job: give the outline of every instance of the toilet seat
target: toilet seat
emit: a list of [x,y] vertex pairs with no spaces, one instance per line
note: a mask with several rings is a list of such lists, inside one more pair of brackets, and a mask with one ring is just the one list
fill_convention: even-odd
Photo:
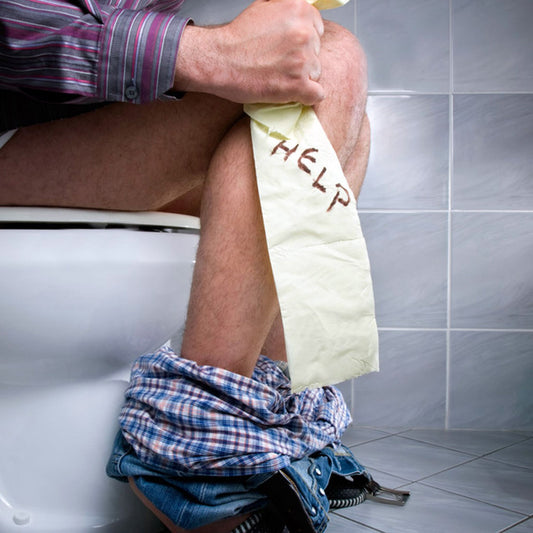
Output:
[[8,224],[27,224],[38,225],[49,224],[84,225],[88,227],[94,226],[100,228],[104,225],[109,225],[126,227],[130,226],[139,227],[166,228],[184,230],[198,230],[200,226],[198,218],[186,215],[162,212],[136,212],[70,208],[46,207],[0,207],[0,225],[4,227]]

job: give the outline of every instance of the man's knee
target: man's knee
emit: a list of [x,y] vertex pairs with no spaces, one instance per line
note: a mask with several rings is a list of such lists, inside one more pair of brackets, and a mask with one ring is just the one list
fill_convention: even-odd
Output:
[[341,93],[363,107],[366,102],[367,90],[367,65],[366,56],[360,42],[352,33],[336,23],[325,21],[325,32],[322,44],[322,51],[325,77],[322,81],[329,92]]
[[367,67],[366,58],[361,45],[354,35],[344,28],[334,23],[326,22],[321,51],[322,67],[322,76],[320,80],[326,90],[326,98],[315,107],[318,116],[343,165],[347,162],[353,152],[358,139],[364,117],[367,97]]

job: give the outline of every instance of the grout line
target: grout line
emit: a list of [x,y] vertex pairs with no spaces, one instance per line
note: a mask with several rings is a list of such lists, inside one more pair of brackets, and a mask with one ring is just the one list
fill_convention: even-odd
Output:
[[519,210],[515,209],[499,210],[493,209],[495,210],[485,209],[452,209],[452,212],[457,213],[461,213],[494,214],[529,214],[533,213],[533,210]]
[[472,213],[477,214],[533,214],[533,210],[499,209],[462,209],[458,208],[436,209],[396,209],[370,208],[358,207],[358,213],[375,214],[423,214],[440,213],[444,214],[449,213],[455,213],[468,214]]
[[449,93],[453,95],[454,87],[454,51],[453,28],[453,0],[448,0],[449,16],[449,32],[448,36],[449,40],[449,69],[450,67],[449,76]]
[[332,511],[332,514],[336,515],[336,516],[348,521],[352,524],[356,524],[365,528],[366,529],[379,533],[386,533],[386,532],[380,529],[378,529],[364,522],[357,520],[354,519],[348,516],[341,514],[343,510],[344,509],[340,509],[338,510]]
[[[413,482],[417,483],[426,481],[431,478],[438,475],[448,472],[457,468],[461,467],[479,460],[479,458],[475,456],[470,456],[470,459],[464,461],[452,466],[443,469],[443,470],[435,472],[429,475],[423,477]],[[459,494],[452,491],[449,491],[455,494]],[[438,486],[434,488],[439,488]],[[445,490],[444,488],[440,490]]]
[[446,319],[447,323],[446,336],[446,353],[445,382],[445,410],[444,425],[445,429],[449,429],[450,425],[450,391],[451,369],[451,307],[452,275],[452,208],[454,165],[454,105],[453,90],[454,78],[453,74],[454,70],[453,37],[453,17],[452,0],[448,0],[449,18],[449,105],[448,109],[449,115],[449,138],[448,173],[448,207],[447,230],[447,270]]
[[[425,445],[443,449],[454,452],[459,453],[470,456],[473,459],[478,459],[479,457],[478,455],[455,448],[446,445],[442,445],[422,440],[412,437],[405,435],[399,435],[400,437]],[[449,431],[448,429],[443,431]],[[424,479],[426,478],[421,478]]]
[[449,211],[442,209],[384,209],[360,208],[358,206],[358,211],[361,215],[362,213],[373,214],[423,214],[442,213],[446,213]]
[[355,400],[356,392],[355,378],[353,378],[352,377],[350,386],[351,390],[350,407],[350,413],[352,417],[352,421],[356,419],[356,404]]
[[492,463],[497,463],[504,466],[522,470],[526,471],[528,473],[533,473],[533,469],[530,467],[521,465],[507,461],[501,460],[503,459],[491,458],[490,456],[486,456],[481,458],[482,459],[488,461]]
[[454,94],[459,95],[529,95],[533,94],[531,90],[470,90],[472,91],[464,90],[454,91]]
[[[434,486],[428,483],[420,482],[421,486],[444,492],[453,495],[457,497],[462,498],[480,503],[498,509],[504,510],[511,513],[517,515],[517,517],[521,516],[525,519],[527,519],[527,515],[522,512],[516,510],[511,508],[489,502],[475,497],[450,490],[445,488]],[[419,483],[418,481],[414,483]]]
[[504,533],[513,529],[513,528],[526,522],[532,517],[530,516],[526,516],[526,517],[511,525],[497,532],[500,533]]
[[[449,327],[451,328],[443,327],[439,328],[421,327],[384,327],[378,326],[378,331],[417,332],[448,332],[446,331],[455,332],[477,332],[481,333],[485,332],[496,333],[533,333],[533,329],[521,329],[511,328],[507,329],[501,328],[469,328]],[[469,427],[464,429],[470,429]]]
[[368,91],[368,96],[388,97],[401,96],[399,97],[422,96],[444,96],[449,94],[460,95],[474,95],[486,96],[484,95],[505,96],[524,95],[531,96],[533,91],[529,90],[518,91],[512,90],[476,90],[452,90],[451,92],[447,91],[434,91],[404,90],[373,89]]
[[[466,451],[458,447],[453,447],[449,445],[439,444],[431,442],[412,436],[401,434],[400,437],[411,440],[427,445],[445,449],[450,451],[457,452],[467,455],[469,455],[477,459],[486,459],[491,455],[513,446],[520,444],[522,444],[531,438],[524,435],[520,435],[511,431],[503,431],[506,433],[512,433],[519,437],[523,437],[515,442],[503,445],[488,452],[479,454]],[[448,432],[461,431],[467,431],[473,433],[477,431],[482,432],[486,431],[489,432],[493,432],[493,430],[451,430],[447,429]],[[514,466],[520,466],[518,467],[529,469],[528,467],[524,467],[513,463],[505,462],[503,460],[491,459],[493,461],[500,462]],[[497,432],[501,430],[496,430]]]

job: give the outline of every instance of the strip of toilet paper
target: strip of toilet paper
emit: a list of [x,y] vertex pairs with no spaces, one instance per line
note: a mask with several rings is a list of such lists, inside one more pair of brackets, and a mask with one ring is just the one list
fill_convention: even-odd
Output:
[[299,104],[283,105],[246,105],[245,110],[251,118],[251,131],[258,187],[268,246],[283,322],[292,390],[298,392],[306,388],[315,388],[340,382],[378,369],[378,343],[372,284],[368,257],[354,198],[335,153],[313,109]]
[[[282,315],[292,391],[298,392],[306,388],[314,388],[337,383],[379,369],[377,328],[375,316],[373,290],[367,251],[359,220],[355,200],[334,150],[313,109],[300,104],[274,105],[245,105],[245,111],[251,118],[251,131],[259,194],[270,258]],[[306,0],[319,9],[328,9],[344,5],[349,0]]]

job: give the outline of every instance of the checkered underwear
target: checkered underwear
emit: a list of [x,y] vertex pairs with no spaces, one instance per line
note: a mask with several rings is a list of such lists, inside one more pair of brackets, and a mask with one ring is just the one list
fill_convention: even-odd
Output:
[[120,416],[120,424],[125,438],[133,447],[138,457],[147,465],[184,475],[231,476],[242,476],[275,471],[288,466],[292,460],[304,457],[329,445],[337,445],[351,418],[341,393],[333,386],[291,393],[289,380],[278,364],[264,356],[260,356],[252,377],[248,378],[219,368],[198,365],[192,361],[181,358],[167,346],[154,353],[145,355],[138,359],[132,370],[130,385],[126,392],[126,400]]

